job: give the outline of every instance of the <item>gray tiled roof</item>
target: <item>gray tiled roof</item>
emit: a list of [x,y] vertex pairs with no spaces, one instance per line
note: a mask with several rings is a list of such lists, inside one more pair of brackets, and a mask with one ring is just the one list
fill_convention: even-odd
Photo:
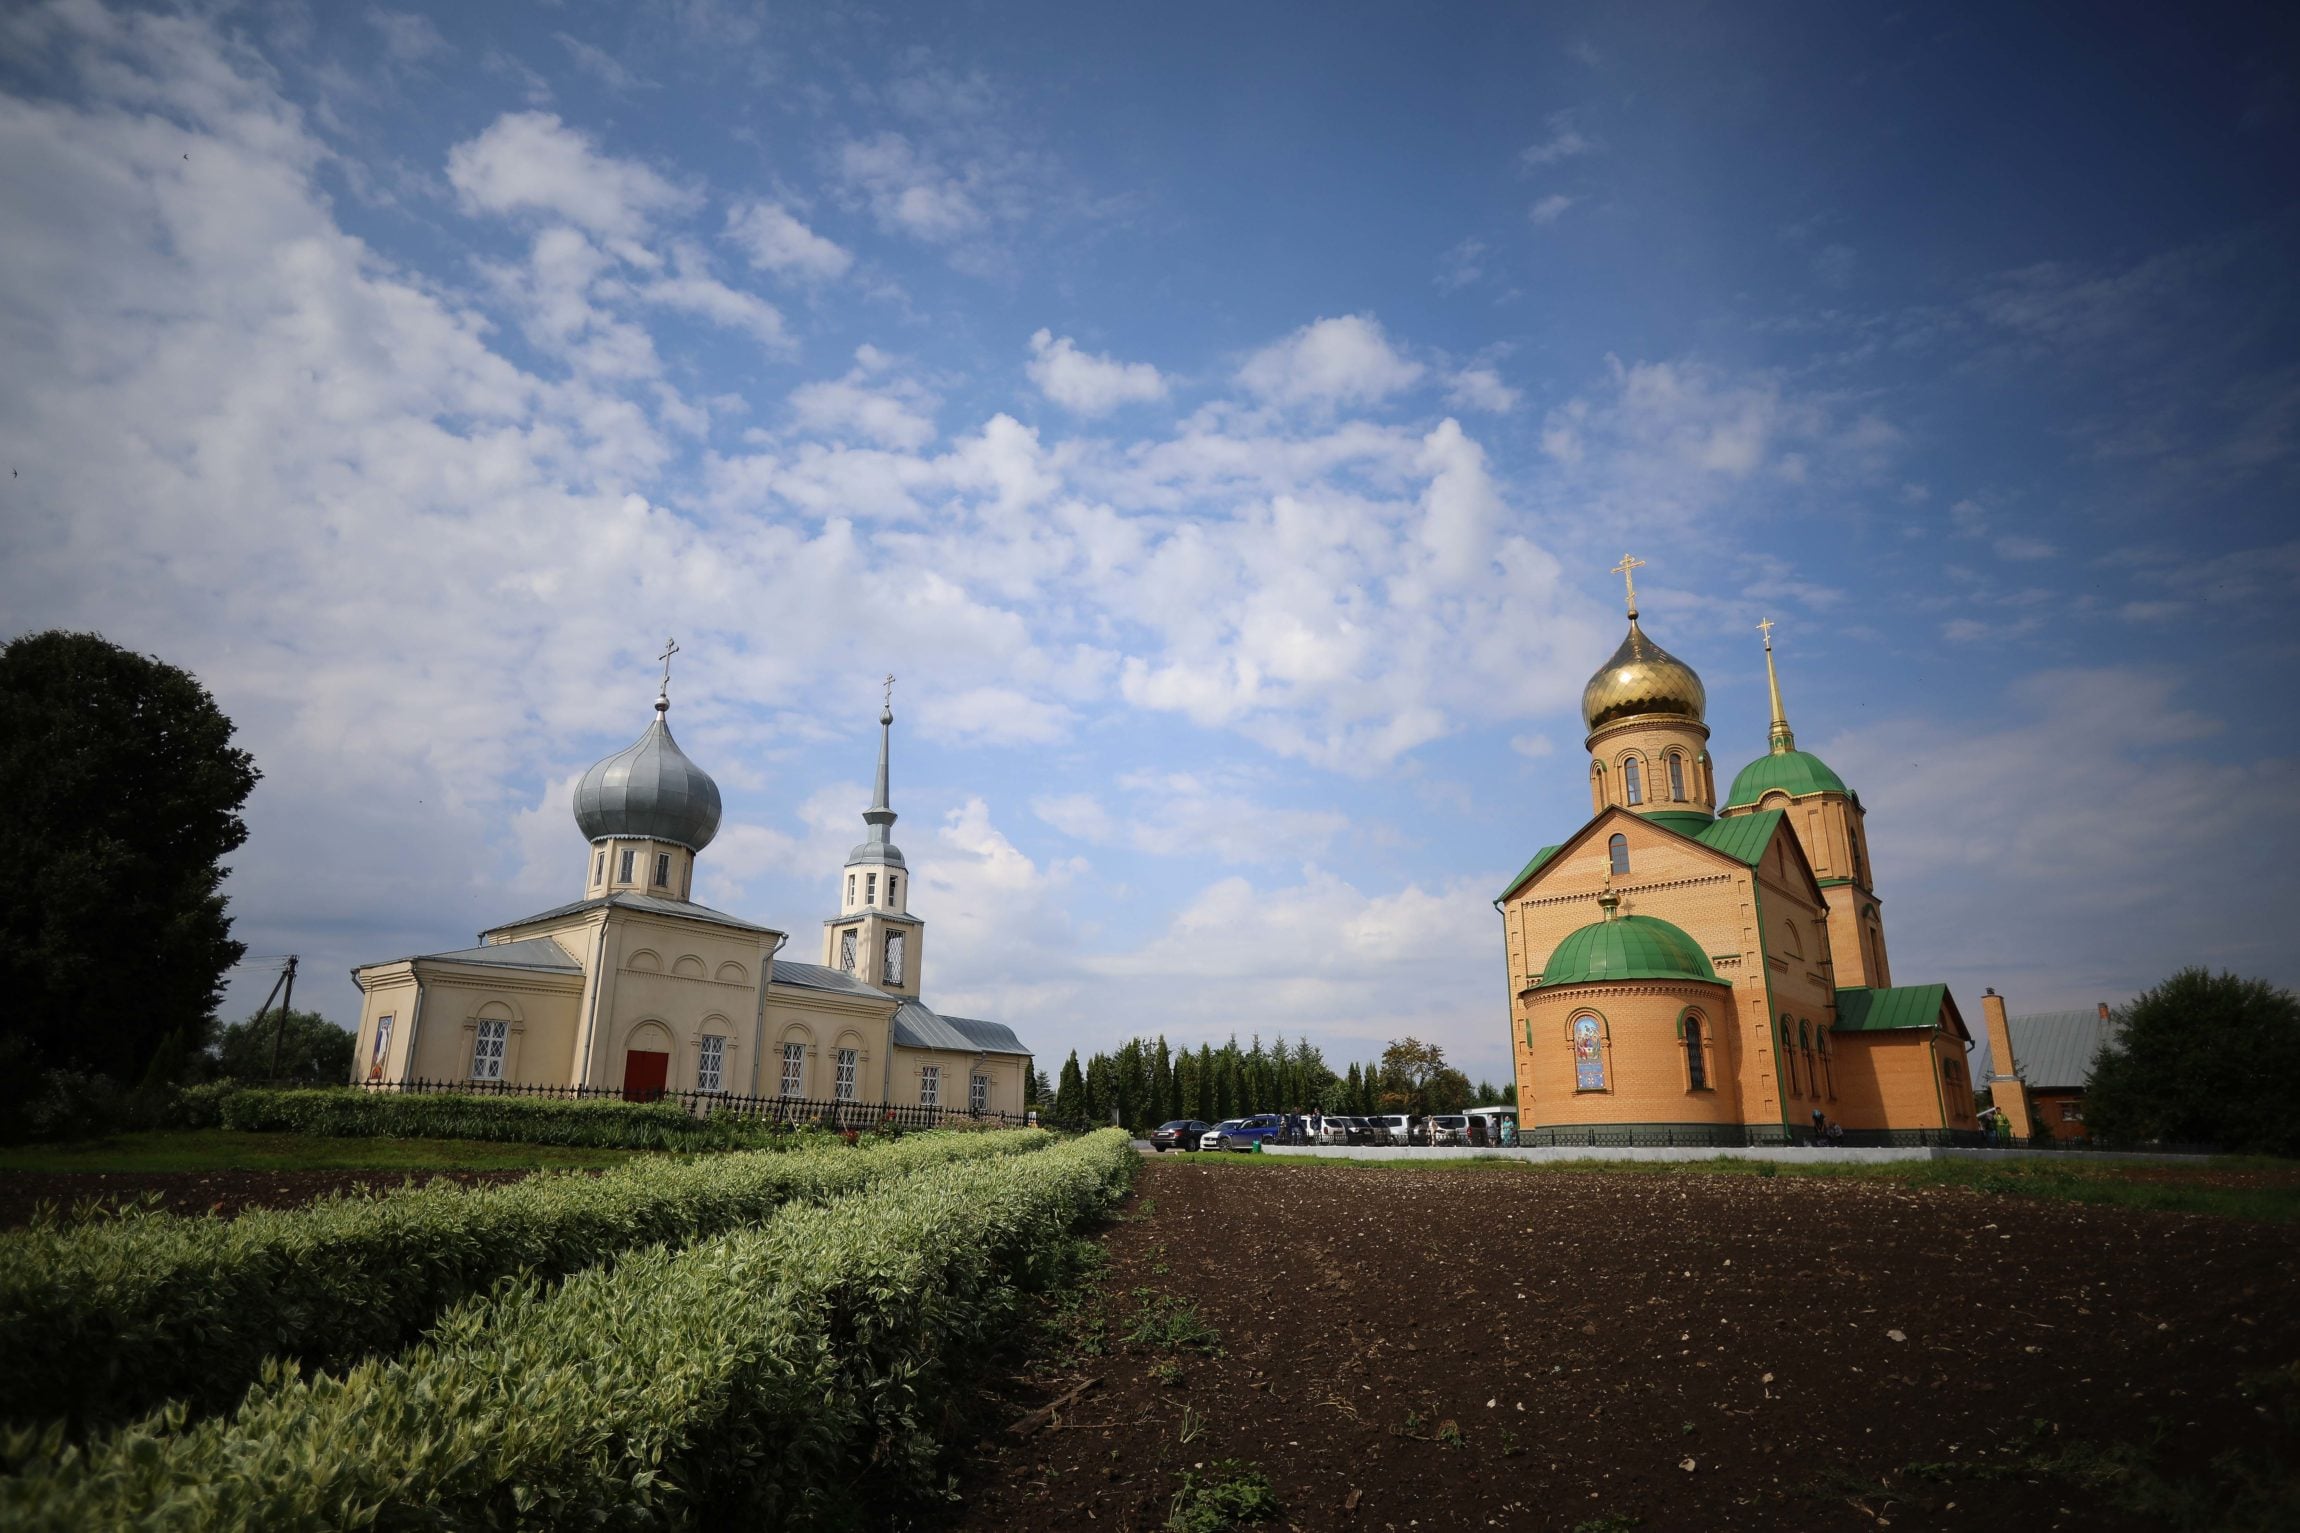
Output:
[[2117,1033],[2114,1021],[2101,1019],[2096,1007],[2081,1010],[2008,1017],[2007,1026],[2018,1072],[2031,1089],[2067,1089],[2083,1087],[2088,1081],[2095,1056]]
[[449,952],[420,955],[424,961],[443,961],[577,974],[582,972],[581,963],[550,937],[537,937]]
[[897,1009],[894,1020],[894,1043],[913,1048],[1023,1055],[1031,1053],[1007,1026],[978,1020],[943,1016],[917,1000],[906,1000]]
[[599,907],[610,907],[702,921],[732,929],[756,933],[774,933],[775,929],[758,925],[694,902],[630,892],[617,893],[576,901],[514,921],[501,923],[488,929],[494,931],[559,919]]
[[820,965],[777,959],[772,963],[772,982],[777,984],[858,996],[885,1001],[896,999],[891,993],[876,988],[843,971]]

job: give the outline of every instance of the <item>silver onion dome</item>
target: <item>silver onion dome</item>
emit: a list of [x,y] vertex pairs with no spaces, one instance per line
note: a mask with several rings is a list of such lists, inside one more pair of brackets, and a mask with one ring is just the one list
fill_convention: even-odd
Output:
[[715,836],[722,813],[721,796],[715,781],[683,753],[667,727],[668,696],[658,696],[654,721],[636,743],[592,766],[579,781],[573,799],[574,814],[585,838],[594,842],[607,837],[646,838],[669,842],[699,853]]

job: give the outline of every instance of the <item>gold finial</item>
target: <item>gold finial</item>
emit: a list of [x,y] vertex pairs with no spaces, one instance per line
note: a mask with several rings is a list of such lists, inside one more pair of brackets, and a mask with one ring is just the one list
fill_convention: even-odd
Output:
[[1628,617],[1634,621],[1639,614],[1634,588],[1634,569],[1645,566],[1647,562],[1625,553],[1621,563],[1613,567],[1612,573],[1622,574],[1625,582]]
[[1621,898],[1614,892],[1609,878],[1597,901],[1604,913],[1603,919],[1610,921],[1617,919]]
[[668,687],[671,657],[681,651],[674,639],[667,638],[665,648],[659,657],[663,664],[663,672],[656,707],[659,713],[668,711]]
[[1756,626],[1763,634],[1772,714],[1769,731],[1769,748],[1772,755],[1785,754],[1795,749],[1794,738],[1786,719],[1779,686],[1770,636],[1774,624],[1769,617]]

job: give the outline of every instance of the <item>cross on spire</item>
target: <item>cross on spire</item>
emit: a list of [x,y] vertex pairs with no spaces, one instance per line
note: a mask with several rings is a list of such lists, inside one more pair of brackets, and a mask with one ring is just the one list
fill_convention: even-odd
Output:
[[891,690],[896,678],[890,671],[883,679],[883,707],[891,710]]
[[1763,633],[1765,648],[1770,651],[1770,634],[1774,624],[1769,617],[1754,626]]
[[668,686],[672,656],[681,651],[674,639],[667,637],[665,647],[659,657],[664,665],[657,703],[657,712],[667,711],[668,703]]
[[1628,614],[1631,619],[1637,618],[1638,611],[1634,587],[1634,569],[1645,566],[1647,562],[1625,553],[1620,564],[1616,565],[1611,572],[1624,576]]

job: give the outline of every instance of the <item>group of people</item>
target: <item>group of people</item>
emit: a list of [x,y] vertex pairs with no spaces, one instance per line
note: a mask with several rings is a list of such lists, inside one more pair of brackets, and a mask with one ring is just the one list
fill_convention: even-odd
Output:
[[1821,1110],[1815,1109],[1812,1113],[1812,1145],[1818,1147],[1841,1148],[1843,1144],[1843,1130],[1840,1123],[1827,1119]]

